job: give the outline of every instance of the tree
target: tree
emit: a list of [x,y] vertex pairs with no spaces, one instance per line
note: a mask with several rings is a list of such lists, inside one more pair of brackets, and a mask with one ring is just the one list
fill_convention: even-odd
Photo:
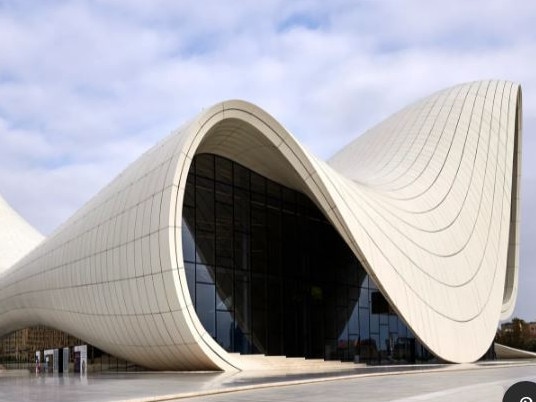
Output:
[[528,326],[525,321],[516,317],[511,320],[511,325],[504,329],[500,331],[498,335],[496,341],[504,345],[519,349],[530,350],[529,347],[532,347],[530,335]]

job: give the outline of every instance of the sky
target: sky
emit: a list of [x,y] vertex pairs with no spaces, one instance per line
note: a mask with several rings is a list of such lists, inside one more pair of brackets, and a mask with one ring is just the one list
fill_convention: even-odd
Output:
[[297,0],[189,1],[142,0],[0,1],[0,194],[30,223],[47,236],[149,147],[204,109],[222,100],[239,98],[253,102],[274,115],[308,150],[325,159],[370,127],[405,106],[436,91],[463,82],[490,78],[507,79],[521,83],[523,91],[523,147],[520,287],[515,315],[527,320],[536,320],[536,246],[536,137],[536,1],[458,0],[436,2],[405,0]]

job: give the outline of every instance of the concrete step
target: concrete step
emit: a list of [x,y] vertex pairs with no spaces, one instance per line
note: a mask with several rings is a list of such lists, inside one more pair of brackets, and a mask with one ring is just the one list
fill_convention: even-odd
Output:
[[268,356],[259,354],[253,355],[244,355],[237,353],[229,353],[233,361],[239,367],[250,370],[263,370],[306,371],[321,371],[338,370],[353,369],[357,367],[365,367],[367,364],[357,364],[352,362],[328,361],[321,359],[306,359],[302,357]]

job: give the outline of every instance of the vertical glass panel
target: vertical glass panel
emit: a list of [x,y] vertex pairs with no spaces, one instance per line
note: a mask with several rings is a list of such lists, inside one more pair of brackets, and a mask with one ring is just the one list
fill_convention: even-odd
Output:
[[296,192],[293,191],[285,187],[282,187],[282,202],[283,200],[282,206],[284,211],[294,213],[296,212]]
[[206,154],[200,154],[195,157],[195,167],[196,171],[195,172],[197,176],[205,177],[210,179],[214,179],[214,155]]
[[234,185],[239,188],[246,190],[249,190],[249,170],[242,166],[237,164],[234,164],[233,168],[234,176]]
[[214,284],[215,282],[215,277],[214,268],[200,263],[196,264],[196,282],[199,283],[203,283]]
[[253,205],[251,212],[251,247],[250,251],[251,255],[251,267],[253,272],[260,273],[265,273],[267,266],[267,249],[266,226],[266,219],[265,208]]
[[266,354],[267,336],[267,325],[266,318],[267,312],[263,309],[258,310],[253,308],[252,313],[252,333],[253,353],[259,353]]
[[370,319],[369,312],[368,308],[360,308],[359,313],[359,331],[360,336],[362,339],[366,339],[370,337]]
[[232,313],[228,311],[217,311],[216,315],[217,325],[217,333],[216,340],[224,349],[228,351],[232,351],[233,344],[234,324]]
[[206,231],[196,230],[196,256],[198,262],[211,265],[215,265],[215,236],[213,231]]
[[268,300],[266,292],[266,277],[256,276],[252,278],[251,284],[252,304],[252,308],[256,310],[266,310],[268,307]]
[[249,230],[250,224],[250,203],[249,194],[243,190],[235,189],[234,194],[234,216],[235,230],[246,232],[250,231]]
[[297,276],[296,274],[301,267],[299,265],[299,260],[300,254],[296,254],[296,242],[300,241],[296,233],[296,216],[285,212],[282,216],[282,237],[283,235],[282,248],[283,270],[292,276]]
[[408,333],[410,331],[408,331],[406,326],[402,320],[398,316],[398,336],[400,337],[404,337],[409,336]]
[[190,294],[192,302],[195,306],[196,301],[196,297],[195,290],[196,292],[195,281],[195,265],[196,264],[192,263],[185,262],[185,270],[187,281],[188,287]]
[[231,267],[233,264],[233,206],[220,202],[216,202],[216,264]]
[[235,282],[234,296],[235,320],[237,325],[243,333],[250,333],[251,296],[250,298],[249,283],[250,282],[240,281]]
[[[340,307],[346,308],[348,305],[347,288],[344,286],[338,286],[336,294],[337,306]],[[337,282],[341,284],[345,282]]]
[[364,288],[361,288],[359,300],[358,302],[360,307],[364,307],[368,308],[369,306],[369,291],[368,289],[363,287]]
[[260,195],[265,196],[266,192],[266,179],[262,176],[259,175],[251,171],[250,175],[251,191],[253,195],[255,193]]
[[372,314],[374,313],[370,314],[370,331],[372,335],[374,333],[377,334],[379,333],[379,315],[377,314]]
[[234,324],[233,333],[233,351],[237,353],[246,354],[251,353],[252,349],[250,341],[251,335],[248,333],[244,332],[243,328],[238,324],[239,320],[235,320]]
[[216,204],[216,229],[221,230],[232,231],[233,225],[233,210],[232,205],[222,203],[218,202]]
[[208,188],[200,187],[200,183],[207,184],[205,179],[198,178],[196,190],[196,209],[195,213],[196,219],[196,229],[214,232],[215,218],[214,192],[213,188]]
[[216,282],[217,286],[216,309],[221,310],[232,310],[234,307],[234,277],[232,269],[229,269],[218,267],[217,270]]
[[236,270],[249,270],[250,266],[249,262],[250,260],[250,238],[249,234],[242,232],[234,232],[234,266]]
[[218,228],[216,235],[216,264],[219,266],[229,267],[230,268],[234,266],[234,261],[233,234],[232,229],[228,229]]
[[358,345],[359,339],[358,335],[354,334],[349,334],[348,343],[348,360],[353,361],[359,346]]
[[282,332],[283,325],[282,316],[282,309],[286,307],[282,303],[282,286],[280,278],[270,276],[268,284],[268,296],[267,325],[267,348],[266,353],[272,355],[282,355],[284,352],[283,346],[284,340]]
[[281,212],[278,210],[274,210],[268,209],[266,212],[266,230],[268,238],[277,240],[281,240],[282,235],[281,230]]
[[389,315],[389,332],[392,333],[398,333],[398,319],[397,315],[393,314]]
[[[351,304],[356,303],[357,305],[357,300],[359,299],[360,293],[360,288],[357,286],[349,286],[348,289],[348,296]],[[358,267],[356,266],[357,267],[353,267],[353,269],[358,270]]]
[[337,321],[337,329],[339,333],[338,340],[338,359],[343,360],[347,360],[349,352],[348,337],[347,315],[346,308],[338,308],[337,311],[338,320]]
[[251,195],[251,200],[252,206],[260,206],[265,207],[266,203],[266,198],[264,194],[256,193],[257,192],[252,192]]
[[356,303],[353,308],[350,317],[348,321],[348,330],[349,334],[359,334],[359,311],[358,304]]
[[201,322],[208,333],[215,338],[216,335],[215,318],[215,286],[210,284],[196,283],[196,311]]
[[281,198],[281,188],[282,186],[270,180],[267,180],[266,185],[266,192],[267,196],[274,199],[275,200],[280,200]]
[[233,201],[233,190],[231,185],[219,183],[218,182],[215,184],[216,200],[217,202],[229,205],[232,205]]
[[232,162],[226,158],[216,157],[215,160],[215,180],[223,183],[232,184],[233,179],[233,175]]
[[386,325],[380,325],[380,343],[379,348],[382,352],[382,359],[386,359],[388,355],[392,354],[391,353],[389,341],[389,335],[388,326]]
[[385,325],[387,326],[389,322],[388,320],[389,316],[388,314],[381,314],[379,315],[380,319],[380,325]]
[[371,349],[370,352],[369,361],[374,363],[378,363],[381,361],[380,346],[380,338],[379,333],[375,334],[371,333],[370,342]]
[[281,192],[281,186],[274,182],[268,180],[266,184],[267,184],[266,189],[266,201],[267,207],[271,209],[280,210],[282,205]]
[[184,199],[183,204],[185,206],[191,207],[195,207],[195,176],[191,174],[189,174],[187,179],[187,183],[185,191]]
[[182,245],[183,257],[184,261],[195,262],[196,257],[195,254],[195,243],[193,234],[191,228],[188,224],[184,218],[181,229],[182,233]]
[[281,219],[281,215],[280,211],[272,210],[268,209],[266,217],[266,237],[267,271],[269,275],[279,276],[283,265],[282,256],[282,248]]
[[266,231],[266,215],[265,206],[253,205],[251,209],[251,224],[252,228],[258,228],[260,232],[265,233]]

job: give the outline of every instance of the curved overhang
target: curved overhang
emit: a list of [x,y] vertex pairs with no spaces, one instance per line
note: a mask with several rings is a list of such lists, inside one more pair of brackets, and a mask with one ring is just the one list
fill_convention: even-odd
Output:
[[9,268],[21,258],[34,248],[38,244],[43,240],[43,236],[27,222],[14,210],[10,206],[1,196],[0,198],[0,273]]
[[108,352],[148,367],[159,369],[244,369],[244,361],[225,351],[210,336],[199,321],[188,290],[182,254],[182,207],[189,168],[196,154],[211,153],[231,159],[271,179],[308,195],[329,219],[394,308],[424,345],[441,359],[454,362],[469,362],[480,358],[490,346],[500,316],[512,312],[517,290],[521,109],[520,86],[506,81],[484,81],[462,85],[443,91],[400,111],[356,140],[326,163],[309,154],[278,122],[260,108],[243,101],[220,102],[145,153],[35,250],[0,276],[0,327],[3,333],[32,324],[44,324],[64,330]]

